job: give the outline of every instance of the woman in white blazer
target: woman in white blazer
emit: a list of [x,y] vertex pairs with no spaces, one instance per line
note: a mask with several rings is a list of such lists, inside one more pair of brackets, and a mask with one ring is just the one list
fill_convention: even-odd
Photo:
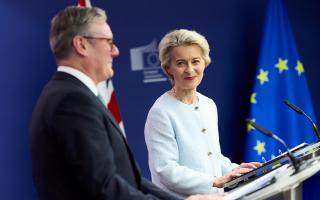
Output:
[[162,68],[169,78],[172,84],[172,88],[159,97],[149,111],[145,127],[145,138],[148,150],[149,165],[153,182],[165,190],[172,193],[185,197],[192,194],[203,194],[223,192],[222,188],[223,184],[235,177],[248,172],[261,165],[258,163],[243,163],[240,165],[233,163],[226,157],[222,155],[219,142],[218,123],[217,109],[213,100],[197,92],[197,87],[201,83],[205,68],[210,64],[211,60],[209,56],[210,49],[207,40],[201,35],[194,31],[181,29],[170,32],[164,36],[159,45],[159,55]]

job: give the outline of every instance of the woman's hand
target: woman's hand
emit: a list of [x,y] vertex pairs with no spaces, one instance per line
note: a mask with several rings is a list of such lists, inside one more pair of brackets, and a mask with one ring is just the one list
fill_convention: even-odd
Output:
[[224,197],[228,194],[226,193],[214,193],[216,194],[202,195],[193,195],[187,198],[186,200],[223,200],[223,196]]
[[249,163],[242,163],[236,168],[234,169],[240,168],[244,168],[255,169],[261,166],[262,166],[262,164],[258,162],[251,162]]
[[242,163],[237,167],[235,168],[230,172],[223,176],[219,177],[216,178],[213,183],[213,187],[215,187],[222,188],[225,183],[228,182],[234,178],[238,177],[251,171],[261,166],[261,163],[256,162],[253,162],[249,163]]

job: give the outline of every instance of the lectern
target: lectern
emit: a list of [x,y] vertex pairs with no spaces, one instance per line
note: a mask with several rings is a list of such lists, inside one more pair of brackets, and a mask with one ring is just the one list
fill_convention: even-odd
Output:
[[297,148],[292,149],[293,154],[299,165],[299,169],[297,172],[288,161],[286,154],[283,154],[265,164],[261,167],[251,172],[225,184],[225,188],[235,188],[229,191],[229,195],[225,198],[226,200],[239,199],[243,199],[258,200],[263,199],[278,200],[282,199],[287,200],[298,200],[302,199],[302,186],[303,182],[320,171],[320,142],[308,145],[304,144]]

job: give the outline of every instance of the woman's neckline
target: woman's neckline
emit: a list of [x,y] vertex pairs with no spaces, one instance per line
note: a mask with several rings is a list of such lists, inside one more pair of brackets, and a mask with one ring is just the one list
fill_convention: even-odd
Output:
[[182,99],[178,97],[173,89],[172,89],[168,91],[167,90],[166,94],[175,100],[183,104],[190,106],[197,106],[199,103],[199,97],[197,92],[196,92],[195,96],[196,94],[196,100],[195,100],[191,103],[186,102],[182,100]]

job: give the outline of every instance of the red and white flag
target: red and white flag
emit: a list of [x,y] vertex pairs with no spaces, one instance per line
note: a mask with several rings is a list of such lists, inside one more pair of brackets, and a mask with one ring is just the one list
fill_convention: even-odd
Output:
[[[98,92],[107,108],[108,108],[113,115],[116,121],[119,125],[123,132],[124,136],[125,136],[125,132],[123,122],[120,113],[119,107],[117,102],[116,95],[114,90],[113,85],[111,80],[107,80],[109,81],[104,81],[99,83],[97,87],[98,87]],[[78,2],[78,6],[85,7],[91,7],[91,5],[90,0],[79,0]]]
[[78,2],[78,6],[83,7],[91,7],[91,5],[90,0],[79,0]]

